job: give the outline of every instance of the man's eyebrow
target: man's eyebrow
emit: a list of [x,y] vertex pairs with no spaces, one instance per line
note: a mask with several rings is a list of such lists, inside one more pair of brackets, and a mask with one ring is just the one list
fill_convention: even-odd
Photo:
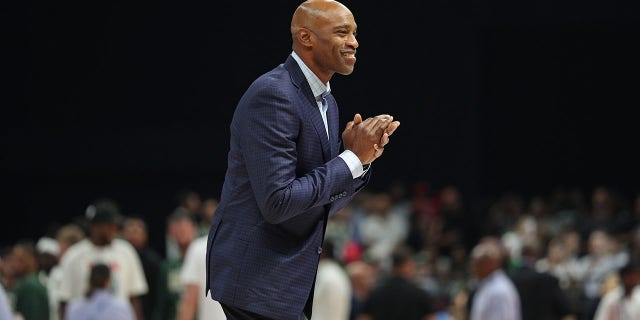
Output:
[[333,29],[335,30],[344,29],[355,29],[355,27],[349,24],[345,24],[337,26],[336,25]]

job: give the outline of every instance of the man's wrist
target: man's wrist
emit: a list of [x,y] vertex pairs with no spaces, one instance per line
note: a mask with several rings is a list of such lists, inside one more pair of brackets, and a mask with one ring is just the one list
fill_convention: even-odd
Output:
[[357,156],[352,151],[348,150],[345,150],[338,156],[343,159],[349,168],[352,174],[353,179],[355,179],[359,177],[364,173],[363,166],[361,162]]

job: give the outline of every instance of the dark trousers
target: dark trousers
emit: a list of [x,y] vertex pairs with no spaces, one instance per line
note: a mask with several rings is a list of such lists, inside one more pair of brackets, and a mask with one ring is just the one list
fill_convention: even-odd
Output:
[[[220,303],[225,314],[228,320],[275,320],[249,311],[248,311],[237,308],[221,303]],[[307,320],[307,316],[303,315],[301,317],[302,320]]]
[[228,305],[221,303],[222,308],[228,320],[274,320],[264,316],[248,311],[244,310]]

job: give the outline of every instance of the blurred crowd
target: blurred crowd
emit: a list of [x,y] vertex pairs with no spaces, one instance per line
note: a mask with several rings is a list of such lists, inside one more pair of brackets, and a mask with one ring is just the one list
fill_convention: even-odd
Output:
[[[602,185],[590,190],[560,187],[540,195],[526,196],[511,192],[478,201],[467,200],[457,186],[434,188],[422,181],[411,185],[396,182],[383,191],[361,191],[351,204],[329,219],[314,290],[313,320],[421,319],[440,320],[534,319],[597,320],[640,319],[640,195],[624,195]],[[88,206],[85,213],[37,239],[20,239],[0,247],[0,320],[133,319],[225,319],[219,304],[204,295],[207,233],[218,203],[217,198],[203,198],[193,190],[181,191],[175,208],[168,208],[163,230],[165,245],[157,249],[150,244],[147,218],[123,212],[115,199],[98,199]]]

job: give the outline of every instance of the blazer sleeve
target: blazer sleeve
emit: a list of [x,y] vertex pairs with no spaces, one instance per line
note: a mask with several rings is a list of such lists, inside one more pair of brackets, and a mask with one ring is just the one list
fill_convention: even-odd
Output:
[[300,135],[318,135],[307,126],[302,126],[304,114],[300,114],[303,109],[297,106],[307,101],[301,101],[276,88],[266,88],[245,99],[243,117],[234,123],[240,142],[252,190],[262,214],[267,222],[277,224],[290,219],[314,207],[328,204],[333,194],[352,195],[360,184],[354,184],[350,170],[342,158],[336,157],[298,177],[296,171],[302,153],[323,155],[319,142],[316,146],[298,146]]

